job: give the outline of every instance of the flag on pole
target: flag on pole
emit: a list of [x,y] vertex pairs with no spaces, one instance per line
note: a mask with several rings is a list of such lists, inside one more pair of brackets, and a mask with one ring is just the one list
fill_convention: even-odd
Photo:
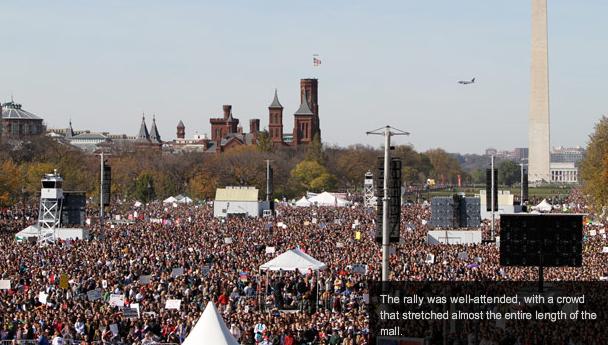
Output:
[[313,57],[313,66],[316,67],[320,66],[322,62],[321,61],[318,54],[314,54]]

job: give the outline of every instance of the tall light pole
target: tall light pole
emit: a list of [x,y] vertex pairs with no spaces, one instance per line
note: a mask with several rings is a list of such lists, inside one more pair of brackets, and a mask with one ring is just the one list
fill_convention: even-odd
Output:
[[385,139],[384,167],[383,196],[383,213],[382,236],[382,281],[389,281],[389,233],[388,214],[389,204],[388,187],[389,179],[390,157],[390,138],[394,135],[409,135],[409,133],[392,127],[388,125],[372,131],[365,132],[368,135],[383,135]]
[[100,209],[100,213],[99,217],[100,225],[100,234],[103,233],[104,210],[104,202],[103,198],[104,190],[104,153],[102,149],[100,156]]
[[526,159],[524,158],[521,159],[522,163],[519,164],[521,168],[520,175],[520,205],[523,206],[524,199],[523,198],[524,190],[523,186],[524,176],[524,165],[525,167],[526,163],[524,163]]
[[495,235],[494,237],[495,231],[495,200],[494,193],[496,186],[495,187],[494,170],[494,155],[492,155],[491,158],[491,217],[492,215],[491,224],[491,240],[494,241],[495,239]]

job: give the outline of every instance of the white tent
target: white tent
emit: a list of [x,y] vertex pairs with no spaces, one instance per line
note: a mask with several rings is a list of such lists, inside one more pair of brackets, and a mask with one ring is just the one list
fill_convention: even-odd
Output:
[[549,212],[553,209],[552,205],[548,203],[546,199],[543,199],[539,204],[532,208],[535,210],[542,212]]
[[37,238],[40,234],[40,229],[38,225],[34,224],[29,226],[15,234],[15,239],[18,241],[24,241],[31,237],[35,237]]
[[277,270],[291,271],[298,270],[302,273],[306,274],[308,269],[315,271],[323,270],[327,268],[327,265],[315,259],[309,255],[296,248],[283,253],[266,263],[260,266],[260,270],[264,270],[279,271]]
[[194,201],[192,199],[186,196],[184,196],[182,197],[177,199],[177,203],[186,204],[190,204]]
[[313,205],[322,206],[336,206],[341,207],[348,206],[349,202],[343,199],[341,199],[334,195],[328,192],[324,192],[309,199],[309,200]]
[[[326,264],[322,263],[311,256],[303,252],[298,248],[285,252],[259,267],[259,271],[277,271],[281,270],[286,271],[295,271],[296,269],[301,273],[306,275],[309,269],[317,273],[317,281],[318,283],[318,272],[327,268]],[[319,286],[317,285],[317,306],[318,304],[319,294],[318,290]],[[265,281],[268,285],[268,280]]]
[[175,197],[171,196],[170,197],[164,200],[163,203],[170,204],[175,202],[178,200]]
[[307,207],[311,206],[311,202],[306,199],[306,197],[302,197],[301,199],[295,202],[295,206],[300,207]]
[[185,340],[181,345],[196,345],[203,344],[226,345],[239,345],[235,338],[231,334],[224,321],[212,302],[210,301],[203,313]]

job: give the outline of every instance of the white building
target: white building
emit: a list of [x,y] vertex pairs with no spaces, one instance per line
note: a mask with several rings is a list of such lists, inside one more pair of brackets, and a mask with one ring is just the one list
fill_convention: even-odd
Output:
[[578,169],[574,162],[552,162],[550,166],[551,178],[551,183],[578,183]]
[[226,187],[226,188],[217,188],[214,204],[214,217],[226,217],[229,215],[237,215],[255,217],[259,217],[263,210],[267,208],[267,203],[258,201],[259,190],[254,187]]

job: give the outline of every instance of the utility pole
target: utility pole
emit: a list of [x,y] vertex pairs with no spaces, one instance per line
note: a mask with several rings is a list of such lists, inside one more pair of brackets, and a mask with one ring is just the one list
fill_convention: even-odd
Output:
[[491,240],[494,241],[495,239],[495,210],[494,208],[495,204],[495,193],[494,193],[496,186],[495,187],[494,170],[494,155],[492,155],[491,158],[491,211],[492,215],[491,226]]
[[[409,133],[391,127],[389,125],[372,131],[366,132],[367,135],[383,135],[385,140],[384,155],[384,170],[383,193],[383,213],[382,236],[382,281],[389,281],[389,230],[388,217],[389,201],[388,190],[390,161],[390,148],[391,136],[396,135],[409,135]],[[392,128],[396,131],[391,131]]]

